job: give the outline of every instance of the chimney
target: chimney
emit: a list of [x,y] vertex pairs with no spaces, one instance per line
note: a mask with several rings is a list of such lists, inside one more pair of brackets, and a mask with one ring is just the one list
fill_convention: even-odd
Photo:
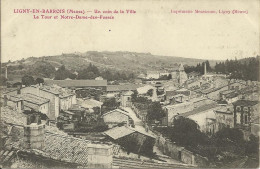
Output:
[[206,66],[206,61],[204,64],[204,75],[208,74],[207,73]]
[[42,150],[44,147],[45,129],[45,124],[41,124],[40,120],[40,116],[32,114],[27,116],[27,125],[24,126],[24,145],[23,143],[24,148],[29,149],[37,149]]
[[21,90],[19,86],[17,88],[17,95],[21,94]]

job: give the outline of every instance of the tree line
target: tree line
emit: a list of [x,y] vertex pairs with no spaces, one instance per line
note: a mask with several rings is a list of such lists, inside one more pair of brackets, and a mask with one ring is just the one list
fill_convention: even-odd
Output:
[[213,67],[211,67],[208,60],[204,62],[200,63],[199,63],[195,66],[185,66],[185,71],[186,73],[197,72],[201,74],[201,75],[205,73],[204,70],[204,66],[206,63],[207,72],[212,72],[224,74],[228,75],[230,79],[239,79],[244,80],[259,81],[259,62],[260,56],[256,56],[258,57],[252,57],[239,60],[235,59],[233,59],[220,62],[216,62],[216,65]]
[[216,63],[215,70],[215,72],[230,75],[230,78],[233,79],[240,79],[245,80],[258,81],[259,79],[259,56],[255,57],[253,57],[241,60],[236,60],[238,59],[232,60],[227,60],[222,62]]
[[109,70],[100,71],[96,66],[90,63],[88,67],[78,71],[77,74],[73,73],[67,69],[66,69],[64,65],[63,65],[55,72],[55,76],[54,79],[57,80],[63,80],[67,78],[74,79],[94,79],[97,77],[101,77],[108,80],[108,81],[121,80],[127,80],[134,79],[135,75],[133,73],[117,72],[113,72]]

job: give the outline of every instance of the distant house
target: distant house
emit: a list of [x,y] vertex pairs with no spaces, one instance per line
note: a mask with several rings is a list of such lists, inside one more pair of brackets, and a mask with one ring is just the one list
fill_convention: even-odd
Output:
[[61,87],[68,88],[76,89],[79,88],[100,88],[104,90],[105,91],[107,87],[107,80],[46,80],[43,82],[47,85],[57,85]]
[[175,96],[177,95],[181,95],[179,94],[186,96],[187,98],[191,95],[191,91],[188,90],[184,88],[180,89],[177,89],[173,91],[166,91],[165,94],[165,100],[169,101],[171,99]]
[[258,101],[242,100],[237,100],[237,101],[233,103],[234,111],[234,127],[239,128],[245,131],[246,132],[251,132],[252,122],[259,118],[259,106]]
[[143,84],[124,84],[122,85],[108,85],[107,88],[107,93],[118,93],[130,91],[134,91],[138,89],[137,88],[144,86]]
[[95,80],[104,80],[103,77],[99,76],[100,77],[96,77]]
[[185,73],[184,68],[182,64],[177,64],[173,66],[169,69],[171,70],[152,71],[147,71],[146,79],[158,79],[163,76],[166,76],[171,75],[172,80],[178,80],[176,81],[180,84],[183,84],[188,78],[186,72]]
[[117,109],[113,110],[102,115],[102,117],[104,121],[109,127],[110,128],[111,128],[118,125],[119,124],[125,123],[127,126],[132,125],[134,124],[133,119],[128,112],[125,111],[120,109]]
[[188,79],[192,79],[197,78],[202,75],[198,72],[193,72],[195,71],[191,72],[187,74],[188,78]]
[[131,95],[134,93],[131,91],[130,91],[123,93],[121,96],[121,106],[124,107],[131,107]]

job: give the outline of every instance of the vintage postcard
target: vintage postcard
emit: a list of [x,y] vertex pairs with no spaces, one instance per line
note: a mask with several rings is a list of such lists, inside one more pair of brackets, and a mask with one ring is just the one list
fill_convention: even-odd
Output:
[[1,0],[1,26],[0,127],[0,168],[158,168],[259,168],[259,90],[260,28],[260,0],[149,0]]

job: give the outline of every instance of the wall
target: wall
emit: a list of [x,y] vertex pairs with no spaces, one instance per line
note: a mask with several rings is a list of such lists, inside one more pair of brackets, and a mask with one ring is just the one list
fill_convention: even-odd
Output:
[[233,114],[219,113],[217,111],[216,116],[216,118],[219,130],[226,126],[230,126],[228,127],[232,128],[234,127],[234,119]]
[[161,136],[158,136],[156,141],[156,145],[159,149],[159,150],[163,152],[163,154],[167,155],[173,158],[174,159],[181,161],[187,164],[190,164],[195,165],[199,167],[207,166],[208,164],[208,159],[192,152],[187,150],[183,147],[178,146],[170,141],[169,139],[166,139],[160,135]]
[[42,113],[43,113],[47,115],[50,113],[49,106],[50,106],[48,101],[47,103],[43,104],[39,107],[39,111]]
[[113,156],[113,148],[112,146],[104,145],[99,145],[91,144],[87,146],[88,152],[88,168],[112,168]]
[[69,96],[69,97],[60,98],[60,109],[63,110],[67,110],[71,107],[72,107],[73,102],[72,104],[73,100],[72,102],[73,99],[73,96]]

